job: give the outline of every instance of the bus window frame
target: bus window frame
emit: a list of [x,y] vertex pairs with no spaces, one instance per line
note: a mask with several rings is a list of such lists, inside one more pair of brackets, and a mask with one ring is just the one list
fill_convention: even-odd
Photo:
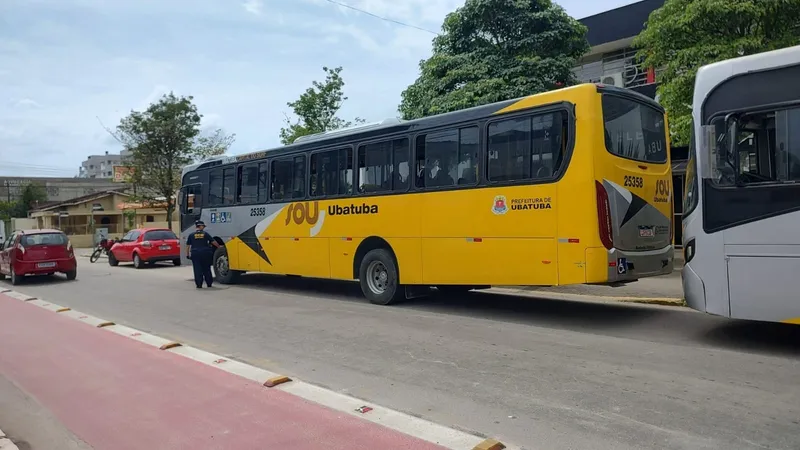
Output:
[[[306,150],[304,151],[301,150],[266,159],[268,163],[267,181],[268,200],[265,204],[276,203],[292,203],[309,200],[310,180],[310,151]],[[294,165],[294,159],[300,156],[304,158],[304,166],[305,171],[304,176],[304,196],[296,198],[286,199],[272,199],[272,186],[273,164],[276,162],[284,160],[291,159]]]
[[602,102],[602,98],[606,96],[625,100],[636,103],[640,105],[651,109],[660,114],[664,119],[664,123],[665,133],[664,137],[665,149],[665,156],[663,161],[648,161],[629,157],[617,154],[607,147],[604,141],[603,148],[610,154],[616,157],[642,164],[663,165],[671,162],[669,129],[665,110],[649,103],[643,101],[632,95],[626,95],[618,92],[602,91],[600,100],[601,114],[600,115],[604,133],[606,128],[604,111]]
[[[361,147],[378,143],[391,142],[404,139],[408,140],[407,152],[408,150],[410,170],[409,178],[411,178],[413,168],[411,166],[413,155],[413,147],[411,138],[412,134],[408,133],[397,133],[389,136],[354,142],[353,160],[354,176],[353,197],[368,197],[394,195],[402,194],[410,192],[410,188],[414,185],[410,180],[405,190],[397,190],[391,189],[384,191],[361,192],[358,188],[360,181],[360,172],[358,164],[358,154]],[[394,156],[392,147],[391,159],[394,166]]]
[[[560,181],[566,173],[574,151],[577,123],[575,111],[575,104],[567,101],[563,101],[501,115],[486,121],[482,135],[483,143],[482,148],[483,154],[482,159],[484,167],[481,171],[482,183],[479,185],[495,187],[502,186],[537,185],[556,183]],[[508,181],[491,181],[488,172],[488,156],[489,128],[491,124],[527,116],[531,117],[555,112],[563,112],[567,127],[565,152],[561,166],[549,177],[540,179],[532,178]]]
[[416,192],[439,192],[443,191],[468,189],[481,187],[484,178],[483,169],[479,166],[478,175],[474,183],[466,184],[458,184],[457,179],[455,184],[444,186],[424,186],[420,187],[416,186],[417,144],[416,146],[417,138],[449,131],[455,131],[458,139],[457,144],[457,155],[460,150],[460,144],[461,130],[476,127],[478,132],[478,151],[477,160],[479,165],[483,165],[485,160],[484,156],[486,153],[484,136],[486,127],[486,119],[482,120],[473,120],[432,128],[415,133],[409,142],[411,152],[409,161],[412,170],[410,176],[413,174],[413,178],[409,182],[409,188]]
[[311,195],[311,169],[312,171],[311,161],[314,154],[324,153],[333,151],[350,150],[351,152],[351,165],[353,165],[355,157],[354,154],[355,151],[354,144],[339,144],[303,152],[303,151],[297,153],[302,154],[306,154],[307,170],[307,198],[316,201],[327,199],[335,199],[346,198],[351,196],[355,196],[356,185],[357,169],[353,166],[353,182],[354,184],[352,188],[354,192],[350,194],[324,195]]
[[[234,205],[249,205],[258,204],[258,176],[260,173],[260,167],[259,160],[254,160],[237,164],[235,167],[236,194]],[[241,188],[241,177],[244,167],[253,166],[256,168],[256,191],[255,200],[250,202],[240,202],[241,194],[240,190]]]

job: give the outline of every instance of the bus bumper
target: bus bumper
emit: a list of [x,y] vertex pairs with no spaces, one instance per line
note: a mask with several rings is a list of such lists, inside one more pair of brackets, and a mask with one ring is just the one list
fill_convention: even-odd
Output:
[[672,273],[674,264],[674,247],[670,245],[662,249],[646,251],[624,251],[615,248],[608,252],[608,282],[611,283],[634,281],[641,278],[665,275]]
[[683,268],[681,274],[683,291],[685,300],[688,306],[693,309],[704,312],[707,311],[706,304],[706,298],[704,284],[702,280],[688,263]]

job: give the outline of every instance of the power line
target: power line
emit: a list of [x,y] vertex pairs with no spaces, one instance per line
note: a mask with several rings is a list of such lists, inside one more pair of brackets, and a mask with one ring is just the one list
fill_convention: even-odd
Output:
[[431,30],[389,18],[380,16],[370,12],[347,4],[334,0],[325,0],[330,3],[346,8],[362,13],[381,20],[407,27],[430,33],[435,35],[439,35],[439,33]]

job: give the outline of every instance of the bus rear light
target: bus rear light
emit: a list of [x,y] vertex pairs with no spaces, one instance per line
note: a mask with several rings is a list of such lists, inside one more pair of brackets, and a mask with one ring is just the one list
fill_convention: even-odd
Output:
[[597,211],[599,227],[600,238],[605,248],[610,250],[614,247],[613,238],[613,234],[610,204],[607,192],[601,183],[596,180]]

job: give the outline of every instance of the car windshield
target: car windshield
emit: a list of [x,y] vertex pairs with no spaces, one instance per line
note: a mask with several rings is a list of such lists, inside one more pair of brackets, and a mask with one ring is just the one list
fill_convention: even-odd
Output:
[[68,241],[67,236],[62,233],[41,233],[37,234],[24,235],[21,242],[23,246],[27,247],[45,245],[67,245]]
[[177,236],[172,231],[168,230],[155,230],[153,231],[149,231],[145,233],[144,240],[166,240],[177,239]]

